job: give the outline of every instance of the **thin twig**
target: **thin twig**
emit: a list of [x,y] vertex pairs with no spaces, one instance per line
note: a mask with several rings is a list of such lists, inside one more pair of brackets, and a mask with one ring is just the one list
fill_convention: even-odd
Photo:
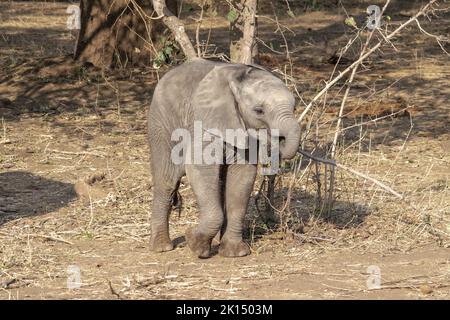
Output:
[[313,155],[303,150],[299,150],[299,153],[313,160],[334,166],[350,172],[363,179],[371,181],[383,189],[391,193],[400,199],[404,199],[404,197],[399,193],[394,190],[390,187],[372,177],[369,176],[356,170],[339,163],[333,160],[320,158]]
[[[336,155],[336,147],[340,132],[341,124],[345,106],[351,87],[359,66],[362,61],[362,59],[353,69],[351,74],[348,80],[347,85],[340,107],[336,127],[336,131],[333,140],[331,150],[331,158],[334,159]],[[335,174],[334,167],[331,168],[330,181],[328,195],[328,199],[326,199],[326,202],[328,210],[331,210],[333,206],[333,199],[335,180]],[[365,54],[376,29],[375,27],[370,33],[360,53],[359,59]],[[391,0],[387,0],[382,10],[381,11],[380,16],[383,15]]]
[[206,0],[203,0],[201,4],[201,10],[200,15],[198,20],[197,18],[196,37],[196,41],[197,53],[198,57],[200,57],[202,56],[200,40],[200,31],[203,20],[204,11],[204,7],[206,3]]
[[331,81],[327,82],[326,86],[313,98],[299,117],[297,122],[301,122],[306,115],[310,110],[316,101],[322,96],[333,86],[348,73],[361,63],[364,60],[376,51],[388,40],[390,40],[400,33],[402,30],[427,12],[433,4],[440,0],[432,0],[420,10],[412,17],[407,21],[401,25],[380,41],[357,60],[354,62]]
[[64,239],[48,235],[36,234],[27,234],[27,236],[36,237],[42,238],[54,241],[64,243],[70,245],[74,245],[74,243]]
[[58,153],[70,155],[90,155],[100,157],[105,157],[105,154],[93,152],[83,151],[77,152],[65,151],[53,149],[46,149],[46,151],[53,153]]

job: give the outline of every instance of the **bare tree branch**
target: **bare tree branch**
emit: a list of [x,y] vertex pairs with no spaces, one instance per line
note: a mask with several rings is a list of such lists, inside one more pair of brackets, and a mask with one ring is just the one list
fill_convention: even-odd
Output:
[[[360,63],[355,65],[349,78],[347,82],[347,86],[341,103],[337,122],[336,127],[336,131],[333,140],[331,151],[331,158],[334,159],[336,155],[336,149],[337,143],[340,133],[340,129],[345,106],[352,84],[360,64],[362,61],[362,59]],[[328,198],[326,201],[329,210],[331,210],[333,206],[334,199],[333,195],[334,191],[335,173],[334,167],[332,166],[330,176],[330,183],[329,187]],[[360,53],[360,58],[365,54],[375,31],[378,28],[374,28],[370,33]],[[381,12],[381,16],[383,15],[391,0],[387,0]],[[389,41],[388,39],[384,41]]]
[[417,21],[418,18],[427,13],[432,6],[440,0],[431,0],[424,6],[412,17],[407,21],[399,26],[398,28],[393,31],[382,40],[380,41],[357,60],[354,62],[326,85],[311,101],[299,117],[297,122],[301,122],[317,100],[329,90],[333,86],[348,73],[352,70],[368,57],[381,47],[385,42],[390,40],[400,33],[403,29],[412,23]]
[[299,153],[315,161],[331,165],[342,169],[352,173],[359,177],[363,178],[363,179],[371,181],[383,189],[394,195],[400,199],[404,199],[404,197],[390,187],[374,178],[367,175],[356,170],[336,162],[336,161],[317,157],[305,151],[299,149]]
[[197,57],[196,51],[185,30],[184,24],[167,8],[165,0],[152,0],[153,7],[158,16],[161,17],[164,23],[172,32],[175,36],[176,41],[178,42],[182,49],[188,59],[191,59]]

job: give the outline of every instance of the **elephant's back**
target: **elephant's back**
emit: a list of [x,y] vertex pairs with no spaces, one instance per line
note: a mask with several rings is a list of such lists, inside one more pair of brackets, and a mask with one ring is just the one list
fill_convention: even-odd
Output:
[[191,97],[198,84],[218,63],[199,58],[195,58],[176,67],[167,72],[160,80],[157,85],[153,94],[152,101],[149,111],[149,118],[158,119],[168,125],[182,125],[176,120],[181,120],[185,123],[189,114],[190,102]]
[[160,80],[155,88],[154,99],[162,98],[172,100],[173,97],[174,99],[173,103],[180,102],[180,98],[189,98],[199,83],[218,63],[199,58],[195,58],[174,68],[165,74]]

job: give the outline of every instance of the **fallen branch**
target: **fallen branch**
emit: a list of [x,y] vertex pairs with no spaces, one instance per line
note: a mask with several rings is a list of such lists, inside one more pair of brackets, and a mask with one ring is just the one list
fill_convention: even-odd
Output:
[[69,155],[90,155],[100,157],[105,157],[105,154],[92,152],[84,151],[77,152],[65,151],[53,149],[47,149],[46,151],[50,152],[51,153],[59,153]]
[[[420,284],[402,285],[396,285],[376,287],[374,288],[368,289],[368,291],[383,290],[405,289],[415,290],[419,290],[422,291],[422,287],[426,285],[430,285],[426,282]],[[450,287],[450,283],[448,284],[439,284],[435,285],[429,288],[432,290],[446,288]],[[431,293],[432,291],[428,292]]]
[[57,242],[61,242],[69,245],[73,245],[75,244],[67,240],[60,238],[47,235],[35,234],[27,234],[27,236],[43,238],[49,240]]

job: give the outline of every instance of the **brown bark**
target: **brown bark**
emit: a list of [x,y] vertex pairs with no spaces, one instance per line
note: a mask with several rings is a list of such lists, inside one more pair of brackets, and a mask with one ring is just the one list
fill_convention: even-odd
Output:
[[257,12],[258,0],[233,0],[232,2],[234,9],[237,13],[237,17],[234,21],[230,21],[230,57],[232,61],[241,63],[250,64],[254,62],[255,58],[257,58],[258,51],[256,39],[257,27],[257,19],[256,14]]
[[[128,65],[149,64],[157,51],[157,39],[162,33],[165,28],[162,21],[149,19],[153,12],[153,8],[149,1],[141,0],[132,1],[128,0],[80,0],[81,28],[78,35],[75,51],[75,59],[85,63],[90,63],[98,67],[124,67]],[[168,6],[177,13],[177,0],[168,0]],[[134,4],[135,2],[139,7],[138,9]]]

